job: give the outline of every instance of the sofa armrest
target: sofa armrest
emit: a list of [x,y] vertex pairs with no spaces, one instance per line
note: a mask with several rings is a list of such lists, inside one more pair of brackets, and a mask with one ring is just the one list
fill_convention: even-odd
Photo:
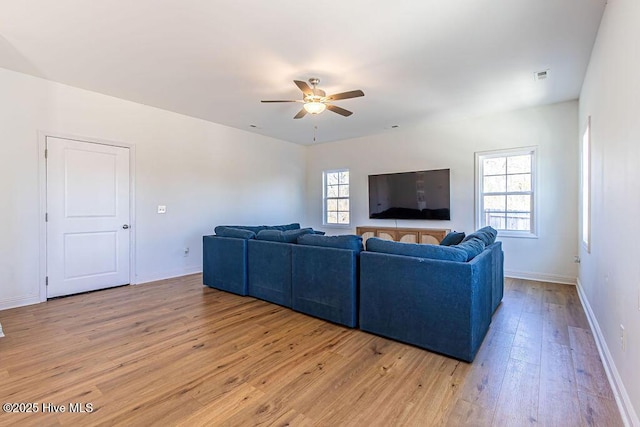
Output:
[[203,283],[207,286],[241,295],[247,295],[247,240],[236,238],[229,238],[212,235],[210,236],[203,236]]

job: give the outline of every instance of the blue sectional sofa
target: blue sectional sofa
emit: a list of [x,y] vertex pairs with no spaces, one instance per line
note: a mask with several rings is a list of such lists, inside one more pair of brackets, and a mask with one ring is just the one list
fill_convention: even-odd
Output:
[[451,246],[400,243],[370,238],[364,251],[361,236],[322,236],[309,229],[301,229],[298,223],[284,226],[216,226],[216,236],[203,236],[203,282],[207,286],[241,295],[247,295],[285,306],[300,312],[350,327],[359,326],[362,330],[471,362],[483,340],[494,312],[502,300],[504,283],[503,272],[504,259],[501,243],[495,241],[496,233],[490,226],[465,236],[461,233],[452,234],[442,242]]

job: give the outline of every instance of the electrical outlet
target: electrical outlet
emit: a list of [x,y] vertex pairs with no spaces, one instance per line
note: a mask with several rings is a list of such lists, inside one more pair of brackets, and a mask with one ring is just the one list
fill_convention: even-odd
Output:
[[158,205],[157,209],[157,213],[160,214],[165,214],[166,212],[166,206],[164,205]]
[[184,251],[184,257],[188,257],[190,252],[190,248],[189,247],[185,247],[183,253]]
[[621,323],[620,326],[620,334],[621,348],[624,353],[626,349],[626,335],[624,326]]

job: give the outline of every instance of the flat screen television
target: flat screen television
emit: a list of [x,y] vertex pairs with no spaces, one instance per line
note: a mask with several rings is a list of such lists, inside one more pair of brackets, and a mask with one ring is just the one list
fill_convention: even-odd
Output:
[[450,220],[450,170],[446,169],[369,175],[369,218],[376,219],[408,219],[431,220]]

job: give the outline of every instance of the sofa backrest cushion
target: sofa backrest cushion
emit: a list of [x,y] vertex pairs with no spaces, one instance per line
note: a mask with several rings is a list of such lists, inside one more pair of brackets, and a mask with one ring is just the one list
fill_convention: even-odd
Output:
[[310,228],[303,229],[293,229],[284,231],[280,230],[263,230],[256,234],[256,239],[260,240],[264,240],[277,242],[288,243],[296,243],[298,238],[299,237],[306,234],[312,234],[313,230]]
[[465,233],[463,232],[458,232],[454,231],[449,233],[444,237],[440,243],[440,245],[445,246],[449,246],[456,245],[462,242],[462,241],[465,237]]
[[366,245],[367,251],[374,252],[408,256],[422,258],[434,259],[451,261],[466,262],[468,258],[468,254],[464,249],[453,246],[445,246],[426,244],[417,244],[391,241],[373,237],[367,240]]
[[334,248],[351,250],[356,252],[360,252],[364,249],[361,236],[353,235],[328,236],[317,234],[305,234],[298,238],[297,243],[301,245],[318,246]]
[[215,235],[222,237],[227,237],[245,239],[253,239],[256,237],[256,233],[250,230],[243,229],[225,226],[219,226],[215,228]]
[[460,249],[466,252],[467,256],[466,261],[469,261],[484,251],[485,245],[483,241],[479,238],[475,237],[464,241],[459,244],[450,247]]
[[278,230],[282,231],[295,230],[300,230],[301,228],[299,223],[290,223],[292,224],[281,225],[269,226],[265,226],[267,230]]
[[485,246],[489,246],[495,242],[497,235],[497,231],[493,228],[489,226],[486,226],[466,236],[463,240],[463,242],[467,241],[473,238],[478,238],[483,241]]
[[239,229],[251,231],[255,233],[256,234],[261,231],[265,229],[266,229],[267,226],[254,226],[234,225],[222,225],[215,228],[216,234],[218,234],[217,229],[220,227]]

